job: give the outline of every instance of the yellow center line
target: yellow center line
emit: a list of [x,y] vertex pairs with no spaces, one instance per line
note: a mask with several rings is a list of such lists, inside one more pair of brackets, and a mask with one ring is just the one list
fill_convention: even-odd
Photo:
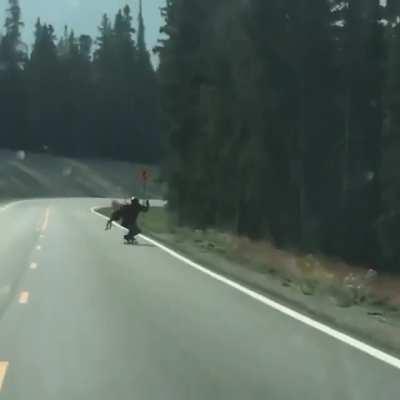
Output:
[[27,304],[29,300],[29,292],[25,291],[22,291],[20,294],[19,299],[19,303],[22,304]]
[[41,232],[43,233],[47,230],[48,226],[49,220],[50,211],[49,208],[47,208],[45,214],[44,220],[41,228]]
[[30,269],[34,270],[37,269],[37,265],[38,267],[37,263],[33,262],[30,264]]
[[9,366],[9,362],[0,361],[0,391],[1,391],[5,378]]

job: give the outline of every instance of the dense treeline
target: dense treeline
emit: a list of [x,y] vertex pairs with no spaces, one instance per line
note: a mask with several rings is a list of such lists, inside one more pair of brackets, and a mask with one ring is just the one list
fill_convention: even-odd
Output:
[[22,19],[18,0],[10,0],[6,14],[4,34],[0,39],[0,147],[39,151],[72,156],[94,156],[150,162],[158,161],[160,156],[159,95],[158,80],[145,45],[145,32],[141,4],[137,32],[133,27],[133,19],[129,5],[118,11],[113,22],[104,14],[99,29],[99,37],[94,40],[88,35],[77,36],[67,26],[61,38],[57,39],[53,26],[38,19],[35,29],[35,40],[30,52],[21,39]]
[[400,259],[400,245],[397,239],[400,231],[400,25],[400,6],[397,0],[339,0],[167,0],[163,13],[166,22],[162,30],[165,35],[159,46],[163,112],[163,122],[169,135],[166,170],[170,188],[169,199],[181,222],[203,227],[221,227],[255,238],[269,238],[281,246],[310,251],[319,251],[359,263],[376,263],[387,268],[396,268]]

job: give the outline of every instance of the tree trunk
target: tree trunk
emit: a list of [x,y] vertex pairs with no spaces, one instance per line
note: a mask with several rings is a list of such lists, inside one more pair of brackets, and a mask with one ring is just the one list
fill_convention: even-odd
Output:
[[349,179],[348,180],[349,164],[350,138],[351,120],[352,109],[351,94],[351,88],[347,88],[346,99],[345,122],[345,132],[344,147],[342,177],[342,181],[341,208],[345,209],[348,201]]

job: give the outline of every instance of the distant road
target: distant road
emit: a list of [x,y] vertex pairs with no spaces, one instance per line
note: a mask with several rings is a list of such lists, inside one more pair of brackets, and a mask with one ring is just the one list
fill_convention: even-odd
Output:
[[[8,151],[0,149],[0,198],[41,198],[46,197],[50,198],[79,197],[128,197],[134,193],[143,197],[162,198],[163,186],[158,182],[159,170],[158,166],[151,166],[126,162],[104,160],[100,159],[74,159],[50,155]],[[146,189],[146,196],[142,192],[142,183],[140,176],[143,169],[147,171],[150,178]]]
[[92,206],[110,204],[101,199],[57,199],[20,202],[0,210],[1,237],[0,248],[0,399],[9,400],[216,400],[390,400],[398,399],[400,391],[400,370],[282,313],[191,267],[141,239],[141,246],[123,246],[120,229],[104,232],[104,220],[90,212]]

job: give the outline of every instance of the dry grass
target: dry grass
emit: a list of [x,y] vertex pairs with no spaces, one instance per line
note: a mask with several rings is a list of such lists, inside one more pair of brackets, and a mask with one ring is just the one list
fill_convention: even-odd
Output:
[[253,266],[279,278],[283,286],[291,286],[299,290],[305,295],[313,295],[317,293],[327,296],[337,305],[341,307],[347,307],[357,304],[365,304],[381,306],[393,311],[400,310],[400,277],[380,275],[371,266],[359,267],[338,260],[334,260],[322,255],[312,254],[301,254],[297,252],[280,249],[267,241],[253,241],[247,238],[219,232],[212,230],[204,231],[191,231],[185,228],[180,236],[186,240],[192,240],[203,248],[212,251],[216,251],[248,265]]
[[232,238],[230,242],[234,245],[231,249],[243,259],[249,262],[264,266],[268,272],[277,274],[282,279],[283,283],[296,287],[306,295],[311,295],[317,292],[327,295],[339,306],[345,307],[355,304],[366,303],[372,305],[378,305],[388,307],[394,311],[400,309],[400,276],[380,276],[372,267],[357,267],[341,261],[330,259],[321,255],[305,254],[281,250],[267,242],[253,242],[246,238]]

